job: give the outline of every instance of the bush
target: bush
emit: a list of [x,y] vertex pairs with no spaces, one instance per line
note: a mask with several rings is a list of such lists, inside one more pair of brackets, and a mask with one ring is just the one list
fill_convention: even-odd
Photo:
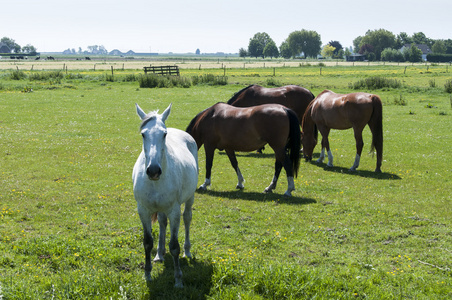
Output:
[[21,80],[26,78],[26,74],[22,71],[18,70],[13,70],[10,74],[10,78],[13,80]]
[[445,84],[445,91],[448,93],[452,93],[452,78],[451,80],[447,80]]
[[400,88],[402,85],[400,81],[395,79],[389,79],[384,77],[378,76],[374,76],[376,77],[371,77],[349,84],[349,88],[354,89],[360,89],[364,88],[371,89],[392,88]]
[[211,85],[226,85],[228,84],[228,80],[227,76],[216,76],[212,74],[206,74],[198,76],[193,76],[192,79],[193,85],[198,85],[202,84]]
[[34,81],[43,81],[53,79],[57,79],[59,80],[63,78],[63,72],[61,71],[49,71],[47,72],[39,72],[31,73],[29,76],[29,80]]
[[145,75],[141,75],[138,79],[140,88],[161,88],[182,87],[187,88],[191,86],[191,80],[184,77],[174,76],[163,76],[155,74],[147,74]]
[[452,54],[445,54],[431,53],[427,55],[427,61],[432,62],[452,62]]

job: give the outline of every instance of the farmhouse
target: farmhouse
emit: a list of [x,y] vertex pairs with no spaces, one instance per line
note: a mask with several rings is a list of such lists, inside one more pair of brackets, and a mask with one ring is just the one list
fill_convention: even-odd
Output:
[[356,54],[358,53],[346,56],[346,61],[350,61],[354,62],[355,61],[364,61],[366,60],[366,56],[361,54]]
[[[426,44],[415,44],[416,47],[422,51],[422,59],[423,61],[427,61],[427,55],[433,52],[431,50]],[[405,44],[400,50],[402,53],[405,49],[409,49],[411,46],[411,44]]]
[[4,43],[0,42],[0,53],[11,53],[11,49]]

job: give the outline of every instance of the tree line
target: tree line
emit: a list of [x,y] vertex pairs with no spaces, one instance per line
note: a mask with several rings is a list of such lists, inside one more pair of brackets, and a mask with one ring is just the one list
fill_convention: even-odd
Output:
[[316,59],[320,53],[325,58],[336,58],[340,59],[353,53],[364,55],[368,61],[378,60],[389,61],[410,61],[414,62],[422,60],[422,51],[416,46],[421,44],[426,46],[430,49],[432,53],[440,55],[452,55],[452,39],[442,40],[436,40],[428,38],[423,32],[414,33],[411,37],[406,32],[402,32],[397,35],[385,29],[372,30],[368,30],[365,35],[356,37],[353,41],[353,47],[348,48],[344,48],[339,41],[331,41],[322,47],[320,35],[315,31],[303,30],[291,32],[278,48],[272,38],[266,32],[257,32],[250,40],[247,49],[243,48],[239,49],[239,56],[244,57],[272,57],[294,58],[299,57],[304,58],[311,57]]

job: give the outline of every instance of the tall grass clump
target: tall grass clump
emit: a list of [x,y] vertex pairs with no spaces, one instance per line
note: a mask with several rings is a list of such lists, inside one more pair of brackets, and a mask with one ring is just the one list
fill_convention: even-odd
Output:
[[447,80],[445,84],[445,91],[448,93],[452,93],[452,80]]
[[187,88],[191,86],[191,80],[187,78],[183,77],[175,76],[164,76],[153,74],[148,74],[142,75],[138,78],[140,88],[161,88],[182,87]]
[[349,83],[349,88],[354,89],[360,89],[364,88],[371,89],[394,88],[399,88],[402,86],[401,81],[400,81],[396,79],[390,79],[385,77],[379,76],[373,76],[375,77],[371,77],[364,79],[360,80],[354,83]]
[[216,76],[212,74],[203,74],[205,75],[194,76],[192,77],[192,81],[193,85],[220,85],[227,85],[228,83],[228,77],[226,76]]
[[26,74],[23,71],[19,70],[13,70],[9,75],[10,79],[13,80],[21,80],[26,78]]
[[29,76],[29,80],[34,81],[38,81],[55,80],[53,79],[61,80],[64,76],[62,71],[48,71],[44,72],[39,72],[31,73]]

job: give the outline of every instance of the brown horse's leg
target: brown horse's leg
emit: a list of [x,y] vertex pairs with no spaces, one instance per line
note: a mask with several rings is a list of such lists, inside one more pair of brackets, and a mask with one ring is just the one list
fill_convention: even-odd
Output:
[[208,144],[204,144],[205,153],[206,159],[206,175],[205,182],[198,188],[201,190],[207,190],[207,186],[210,186],[211,182],[211,171],[213,163],[214,154],[215,148],[207,145]]
[[320,156],[317,162],[322,163],[324,159],[325,155],[324,153],[326,148],[328,157],[328,162],[327,166],[329,167],[333,167],[333,156],[330,150],[329,141],[328,137],[330,132],[330,128],[323,126],[318,126],[318,128],[322,136],[322,140],[321,142],[322,148]]
[[355,128],[354,126],[354,133],[356,144],[356,155],[355,160],[353,165],[350,169],[351,172],[356,171],[356,170],[358,167],[360,162],[360,158],[362,153],[362,151],[364,144],[363,140],[362,135],[363,128]]
[[283,165],[280,161],[276,160],[275,165],[275,171],[274,176],[271,183],[264,191],[266,193],[271,193],[276,187],[279,176]]
[[236,158],[235,152],[232,150],[225,150],[228,156],[232,166],[236,172],[238,179],[238,183],[236,187],[236,189],[242,189],[244,188],[243,181],[244,183],[244,179],[238,167],[238,162]]

